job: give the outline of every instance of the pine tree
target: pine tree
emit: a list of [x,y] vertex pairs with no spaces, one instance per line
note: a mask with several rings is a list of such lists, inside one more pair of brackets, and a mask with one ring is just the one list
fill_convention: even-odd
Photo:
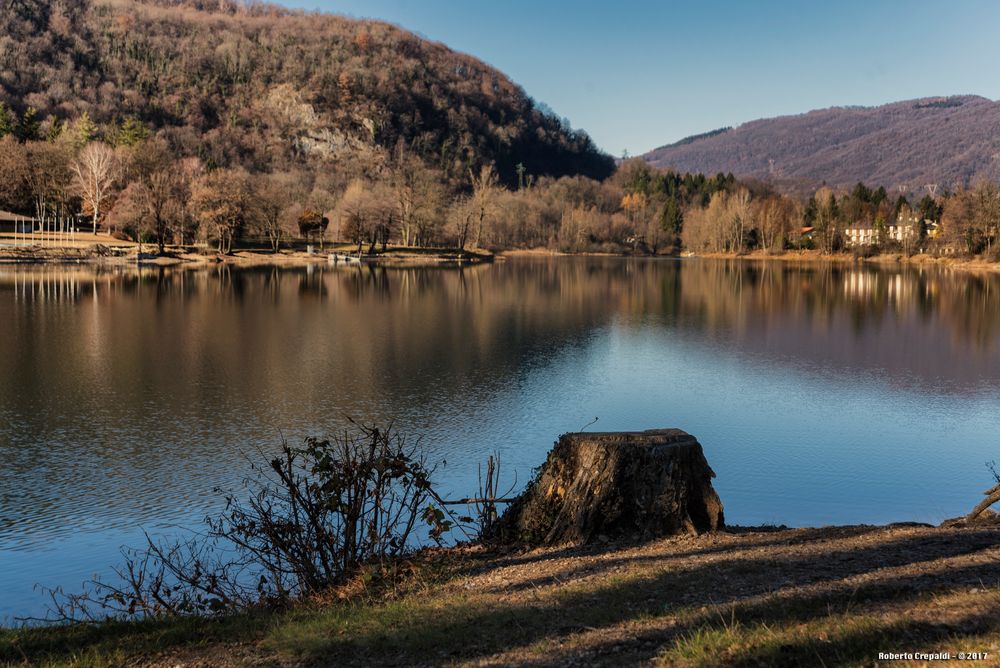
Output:
[[97,128],[91,119],[88,113],[86,111],[75,121],[73,130],[74,134],[73,141],[77,149],[81,149],[97,137]]
[[149,131],[142,122],[132,116],[123,121],[115,136],[115,145],[120,146],[134,146],[146,140],[149,135]]
[[65,123],[60,119],[58,117],[52,116],[46,132],[46,139],[51,142],[57,141],[62,134],[65,128]]
[[16,132],[18,122],[15,113],[4,103],[0,101],[0,139]]
[[40,139],[40,121],[37,116],[37,111],[34,107],[29,107],[21,118],[16,131],[16,135],[21,142],[36,141]]
[[675,234],[680,234],[683,223],[683,216],[682,211],[675,198],[672,197],[667,199],[662,215],[662,226],[665,231]]

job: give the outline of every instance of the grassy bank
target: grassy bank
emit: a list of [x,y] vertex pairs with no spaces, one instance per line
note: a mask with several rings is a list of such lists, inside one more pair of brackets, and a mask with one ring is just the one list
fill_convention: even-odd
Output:
[[215,620],[190,620],[10,631],[0,633],[0,661],[9,665],[140,666],[461,665],[635,664],[652,662],[667,665],[875,665],[879,652],[989,652],[988,666],[1000,655],[1000,525],[965,528],[906,526],[771,530],[736,530],[697,537],[678,537],[639,545],[609,544],[586,548],[552,549],[504,555],[469,548],[423,553],[391,588],[360,583],[323,601],[310,601],[289,610]]

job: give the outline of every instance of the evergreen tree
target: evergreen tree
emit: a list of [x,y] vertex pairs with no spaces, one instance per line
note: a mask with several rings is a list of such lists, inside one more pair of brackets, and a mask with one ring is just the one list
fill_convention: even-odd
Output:
[[870,189],[861,182],[858,182],[852,193],[852,197],[860,202],[868,203],[872,201],[873,193]]
[[114,142],[116,146],[134,146],[143,142],[149,137],[149,131],[143,123],[134,117],[128,117],[123,122],[115,134],[115,140]]
[[817,217],[818,207],[815,196],[811,196],[808,201],[804,210],[803,221],[805,226],[809,227],[814,226]]
[[0,139],[8,135],[16,133],[18,121],[14,112],[4,103],[0,101]]
[[675,234],[680,234],[683,223],[683,216],[681,208],[675,198],[669,197],[664,206],[662,216],[662,226],[665,231]]
[[97,138],[97,128],[91,119],[89,113],[85,112],[75,121],[73,130],[74,134],[73,141],[76,148],[80,149],[88,144]]
[[56,142],[62,134],[65,127],[65,123],[57,117],[53,116],[50,119],[46,133],[46,139],[51,142]]
[[893,216],[892,220],[894,224],[898,219],[900,211],[905,207],[909,208],[910,206],[909,202],[905,196],[901,195],[897,199],[894,206],[893,212]]
[[836,197],[832,192],[829,196],[829,210],[831,221],[837,221],[840,217],[840,208],[838,205]]
[[33,107],[29,107],[21,118],[16,131],[16,135],[21,142],[36,141],[40,139],[40,133],[41,123],[37,116],[37,110]]
[[929,195],[925,195],[918,204],[918,208],[919,216],[921,221],[925,220],[938,221],[942,212],[942,207]]
[[871,203],[875,206],[877,206],[888,199],[888,195],[884,187],[885,186],[881,186],[872,194]]

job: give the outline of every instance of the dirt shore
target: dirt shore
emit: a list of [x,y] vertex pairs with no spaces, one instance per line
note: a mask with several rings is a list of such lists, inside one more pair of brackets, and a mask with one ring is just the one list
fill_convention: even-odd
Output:
[[[505,666],[510,665],[768,665],[879,665],[878,652],[986,652],[997,658],[1000,647],[1000,528],[944,529],[919,526],[850,526],[815,529],[731,531],[697,537],[680,537],[643,544],[543,550],[508,556],[468,554],[444,582],[379,605],[356,620],[340,612],[324,612],[308,623],[293,621],[272,627],[251,652],[231,654],[219,645],[209,652],[156,657],[150,666],[207,665],[232,656],[231,665],[268,664],[287,666],[361,664]],[[901,665],[924,665],[932,662],[915,660]]]
[[[82,243],[53,246],[0,246],[0,264],[81,264],[207,267],[221,264],[242,267],[267,266],[295,267],[330,264],[330,254],[349,254],[357,250],[355,246],[333,245],[311,254],[300,250],[284,249],[277,253],[258,249],[240,249],[226,255],[206,250],[194,250],[189,247],[171,247],[162,255],[157,254],[154,247],[144,245],[141,253],[138,245],[131,242],[124,242],[107,237]],[[362,258],[361,264],[384,266],[433,266],[483,263],[493,261],[493,255],[485,251],[453,251],[399,248],[390,248],[388,252]]]
[[[322,251],[311,254],[298,250],[284,249],[278,253],[260,249],[241,249],[225,255],[206,250],[193,251],[190,247],[172,247],[162,256],[155,254],[153,246],[145,245],[140,258],[138,244],[100,235],[83,237],[78,243],[55,246],[24,246],[0,245],[0,264],[21,263],[51,263],[140,264],[150,266],[209,266],[219,264],[248,267],[259,266],[279,266],[290,267],[327,264],[329,254],[349,254],[357,251],[355,246],[331,244]],[[895,253],[863,258],[847,253],[826,254],[808,251],[789,251],[777,254],[758,251],[743,254],[725,253],[688,254],[683,256],[756,262],[818,263],[854,265],[931,267],[982,273],[1000,272],[1000,263],[977,258],[937,257],[926,255],[903,256]],[[365,263],[383,266],[439,266],[451,264],[472,264],[523,257],[559,257],[568,256],[623,257],[614,253],[567,253],[542,248],[505,250],[494,254],[483,250],[463,252],[390,247],[387,253],[365,258]]]
[[920,653],[986,653],[975,665],[996,665],[1000,650],[1000,526],[992,521],[968,528],[912,525],[734,529],[700,536],[682,536],[639,544],[627,543],[503,553],[472,547],[428,551],[414,558],[401,582],[374,592],[366,581],[346,591],[278,613],[223,619],[75,629],[0,632],[0,663],[57,665],[228,666],[453,665],[480,666],[646,665],[715,666],[886,665],[879,652],[909,654],[915,657],[891,665],[950,665],[922,657]]

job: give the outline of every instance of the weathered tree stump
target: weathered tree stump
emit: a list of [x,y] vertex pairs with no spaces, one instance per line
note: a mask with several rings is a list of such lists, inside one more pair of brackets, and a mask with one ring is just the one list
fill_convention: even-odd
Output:
[[571,433],[560,437],[535,480],[498,520],[494,537],[503,542],[542,545],[588,542],[603,537],[647,538],[685,532],[698,534],[724,527],[722,503],[711,484],[714,474],[704,457],[701,446],[694,437],[677,428],[635,432]]

